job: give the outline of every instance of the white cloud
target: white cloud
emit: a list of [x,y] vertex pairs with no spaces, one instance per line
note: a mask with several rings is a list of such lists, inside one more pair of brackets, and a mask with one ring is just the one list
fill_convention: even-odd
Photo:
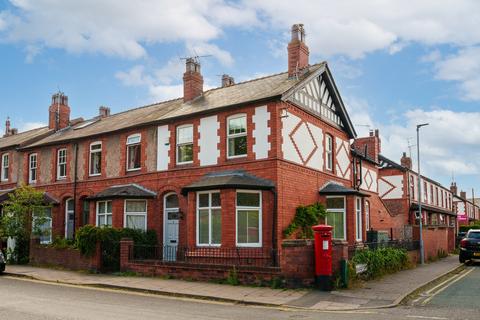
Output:
[[19,131],[20,132],[26,131],[42,127],[46,126],[46,124],[42,122],[20,122]]
[[[4,41],[19,42],[54,48],[61,48],[73,53],[99,53],[129,58],[139,58],[147,55],[146,45],[155,43],[176,42],[208,42],[222,35],[222,28],[231,26],[240,27],[244,25],[251,26],[257,24],[255,12],[241,6],[218,0],[181,0],[177,1],[155,0],[136,1],[108,0],[99,1],[93,0],[76,1],[52,0],[10,0],[15,9],[0,12],[0,27],[5,30],[0,36]],[[228,60],[224,52],[217,50],[220,55]]]
[[459,83],[462,93],[461,97],[467,100],[480,100],[480,45],[459,50],[456,54],[448,56],[443,58],[439,56],[431,59],[434,64],[436,78],[441,80],[454,81]]
[[210,55],[214,57],[219,60],[221,64],[225,66],[230,66],[234,64],[234,60],[230,53],[224,50],[213,44],[203,43],[197,43],[195,44],[187,44],[187,50],[190,56],[206,56]]
[[122,82],[123,85],[128,86],[139,86],[148,85],[153,82],[153,78],[145,74],[145,67],[141,65],[133,66],[129,71],[120,71],[115,74],[115,77]]

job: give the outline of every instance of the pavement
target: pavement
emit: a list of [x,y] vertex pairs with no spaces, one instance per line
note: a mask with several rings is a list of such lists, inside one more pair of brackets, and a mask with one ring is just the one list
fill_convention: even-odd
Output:
[[458,261],[458,256],[452,255],[438,261],[383,277],[377,280],[368,281],[358,288],[324,292],[312,289],[274,289],[263,287],[235,286],[220,284],[149,277],[88,274],[83,272],[68,271],[37,267],[26,265],[11,265],[7,266],[6,274],[18,277],[24,277],[43,281],[74,285],[112,288],[179,297],[268,306],[328,311],[341,311],[392,307],[401,303],[407,296],[443,276],[464,267]]

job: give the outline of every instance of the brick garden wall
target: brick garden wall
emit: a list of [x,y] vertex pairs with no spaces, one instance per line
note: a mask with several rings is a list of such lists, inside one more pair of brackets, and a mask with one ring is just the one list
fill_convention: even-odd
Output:
[[99,246],[97,246],[97,253],[92,257],[85,257],[81,255],[79,250],[71,248],[64,248],[60,249],[43,245],[40,244],[38,239],[32,239],[30,246],[30,257],[29,255],[30,264],[35,265],[43,265],[63,267],[64,268],[74,270],[89,270],[98,271],[101,267],[101,260]]
[[[455,244],[454,232],[454,228],[445,226],[435,227],[430,227],[428,226],[423,228],[423,236],[424,248],[425,260],[436,259],[440,251],[448,252],[452,252],[454,248]],[[415,240],[419,240],[419,230],[418,226],[415,226],[413,232]]]

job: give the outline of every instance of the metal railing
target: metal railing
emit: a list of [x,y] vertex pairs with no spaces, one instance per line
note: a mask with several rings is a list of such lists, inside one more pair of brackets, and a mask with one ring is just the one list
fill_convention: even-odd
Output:
[[130,250],[129,254],[130,260],[138,262],[160,262],[205,265],[232,266],[272,267],[278,266],[278,255],[275,249],[251,248],[229,248],[207,247],[150,246],[134,245]]

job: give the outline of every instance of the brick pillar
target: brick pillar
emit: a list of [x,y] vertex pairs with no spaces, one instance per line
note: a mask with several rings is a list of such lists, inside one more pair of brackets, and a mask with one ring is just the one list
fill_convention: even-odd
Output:
[[102,267],[102,253],[101,242],[97,240],[95,252],[93,256],[91,258],[90,264],[90,268],[95,271],[100,271]]
[[120,271],[126,271],[128,270],[128,266],[130,259],[130,253],[131,253],[133,249],[134,241],[130,238],[122,238],[120,242]]

